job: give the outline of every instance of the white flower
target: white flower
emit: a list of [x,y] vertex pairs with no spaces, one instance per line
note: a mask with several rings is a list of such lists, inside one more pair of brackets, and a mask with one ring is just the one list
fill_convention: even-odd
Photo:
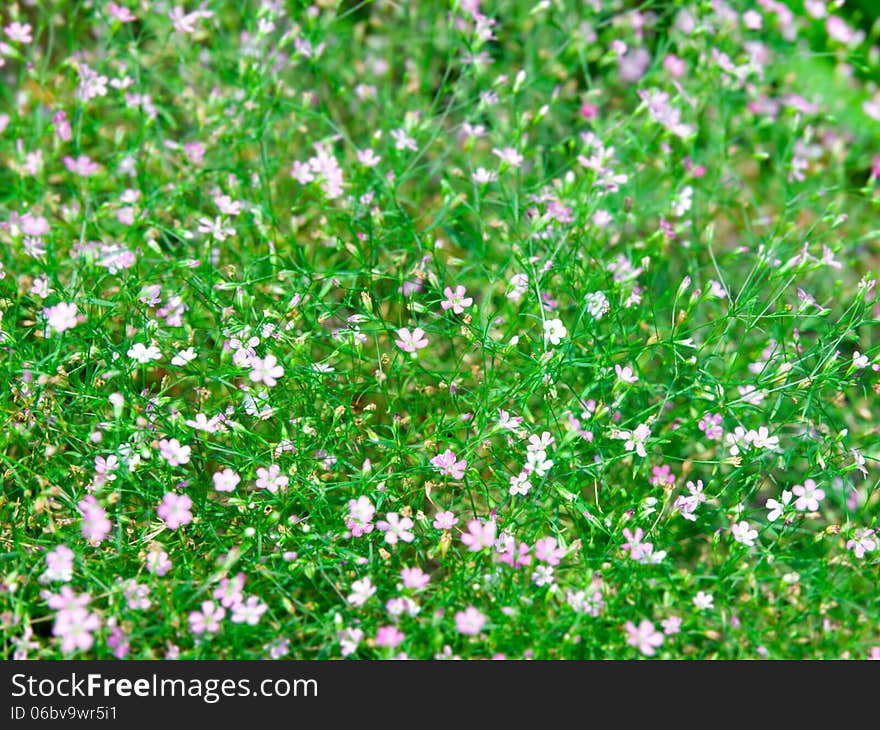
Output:
[[853,456],[854,463],[860,473],[862,473],[863,477],[868,477],[868,472],[866,466],[866,460],[859,450],[855,449],[851,449]]
[[489,171],[482,167],[478,167],[472,175],[472,179],[479,184],[484,184],[496,181],[497,179],[497,173],[493,171]]
[[610,304],[605,294],[601,291],[589,293],[585,296],[587,304],[587,311],[592,317],[598,320],[602,318],[610,309]]
[[672,206],[673,214],[679,218],[685,215],[691,208],[692,204],[693,188],[690,186],[685,186],[680,192],[676,199],[673,201]]
[[699,591],[693,599],[693,604],[700,610],[705,610],[714,608],[714,598],[712,594],[705,593],[704,591]]
[[751,440],[747,438],[747,434],[745,430],[742,426],[737,426],[732,433],[726,434],[725,439],[730,453],[733,457],[739,455],[741,451],[745,451],[749,449],[751,445]]
[[180,351],[171,359],[171,364],[180,367],[184,366],[197,357],[197,355],[193,347],[188,348]]
[[524,471],[530,473],[534,473],[540,476],[545,476],[548,471],[552,468],[554,462],[548,459],[545,451],[541,450],[539,451],[531,451],[527,452],[527,462],[524,467]]
[[852,363],[854,368],[859,369],[865,368],[869,365],[870,361],[868,357],[862,354],[858,351],[854,351],[852,357]]
[[567,334],[567,330],[560,319],[554,319],[550,320],[546,320],[543,325],[545,341],[554,346],[559,345],[562,340]]
[[783,515],[784,512],[787,505],[791,503],[794,494],[788,490],[783,490],[781,498],[781,502],[771,498],[766,501],[765,506],[769,511],[767,518],[771,522],[773,522]]
[[127,351],[127,355],[141,364],[146,364],[153,361],[161,359],[161,351],[154,345],[146,346],[142,343],[136,343]]
[[418,148],[414,139],[408,135],[404,129],[396,129],[389,132],[395,141],[395,149],[399,150],[408,149],[412,151],[417,151]]
[[245,411],[248,415],[262,419],[266,419],[275,413],[275,409],[270,404],[268,391],[264,389],[256,393],[245,393],[242,399],[242,404]]
[[555,439],[548,431],[544,431],[540,436],[534,434],[529,437],[529,442],[527,446],[527,451],[542,451],[546,452],[549,447],[554,443]]
[[228,237],[235,235],[235,229],[225,225],[225,221],[219,215],[213,219],[207,218],[202,218],[197,222],[199,223],[198,232],[210,234],[214,240],[221,242],[225,241]]
[[733,524],[731,529],[735,541],[749,547],[753,547],[758,536],[758,532],[750,527],[749,523],[745,521],[741,521],[741,522]]
[[375,594],[377,589],[373,586],[369,577],[364,578],[354,582],[351,587],[352,593],[347,597],[347,601],[352,605],[357,606],[363,605],[371,596]]
[[751,430],[746,434],[746,438],[754,447],[773,450],[777,448],[779,444],[779,438],[775,436],[770,436],[767,427],[762,426],[757,431]]
[[651,434],[650,428],[645,424],[639,424],[632,432],[626,431],[621,431],[616,434],[617,438],[625,440],[625,447],[627,451],[631,451],[635,449],[637,454],[643,458],[647,456],[644,444]]
[[532,575],[532,580],[537,586],[541,586],[553,584],[554,580],[553,574],[554,570],[552,566],[544,565],[538,565]]

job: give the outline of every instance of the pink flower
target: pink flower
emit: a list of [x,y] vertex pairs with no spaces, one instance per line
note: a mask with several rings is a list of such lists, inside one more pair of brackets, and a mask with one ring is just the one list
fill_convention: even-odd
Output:
[[538,560],[546,563],[552,566],[558,565],[560,561],[566,554],[566,549],[557,546],[557,540],[553,537],[546,537],[538,540],[535,544],[535,555]]
[[46,569],[39,579],[41,583],[46,583],[52,581],[57,581],[68,582],[72,580],[74,555],[73,551],[64,544],[60,544],[45,555]]
[[25,44],[31,43],[33,39],[32,34],[32,26],[29,24],[23,24],[19,22],[13,22],[4,28],[4,31],[8,38],[13,42],[19,42]]
[[358,628],[346,628],[337,634],[339,636],[341,655],[345,657],[355,653],[360,643],[364,637],[364,632]]
[[433,528],[441,530],[450,530],[454,525],[458,523],[458,518],[450,511],[443,511],[436,514],[433,523]]
[[381,627],[377,630],[375,641],[376,646],[392,649],[396,648],[404,640],[405,636],[397,627],[389,625]]
[[478,552],[485,548],[490,548],[494,545],[497,526],[494,520],[489,520],[484,524],[477,520],[471,520],[468,524],[468,532],[461,535],[461,541],[473,552]]
[[381,161],[381,157],[377,156],[372,149],[369,148],[362,151],[357,151],[357,158],[361,165],[370,168],[375,166]]
[[173,567],[168,555],[165,551],[157,547],[152,547],[146,555],[145,561],[146,567],[148,572],[162,577]]
[[685,62],[679,57],[670,54],[665,57],[663,61],[663,66],[670,74],[672,76],[676,78],[682,76],[685,72],[687,67]]
[[50,230],[50,225],[44,216],[34,215],[30,212],[27,212],[18,219],[18,224],[23,234],[27,236],[38,237],[46,235]]
[[646,49],[640,47],[620,55],[618,58],[620,79],[625,82],[630,83],[634,83],[641,79],[646,72],[651,62],[651,55]]
[[524,542],[517,543],[512,536],[502,533],[495,545],[498,555],[498,559],[502,562],[514,568],[524,567],[531,564],[532,558],[528,544]]
[[473,302],[472,297],[466,297],[466,291],[464,286],[458,285],[454,292],[448,285],[444,290],[444,296],[447,298],[441,302],[441,306],[444,311],[452,309],[454,314],[461,315],[464,311],[464,309],[471,306]]
[[213,239],[219,242],[224,242],[227,238],[235,235],[235,229],[226,225],[223,218],[216,216],[213,220],[208,217],[204,217],[199,220],[198,232],[212,235]]
[[657,631],[652,623],[646,619],[643,619],[637,628],[631,621],[626,622],[625,629],[628,635],[627,640],[627,644],[638,648],[641,653],[646,656],[653,656],[656,652],[656,648],[662,645],[664,640],[663,634]]
[[515,148],[509,147],[501,149],[495,148],[491,151],[503,162],[514,168],[518,168],[522,165],[524,158]]
[[221,472],[215,472],[212,477],[215,489],[219,492],[233,492],[241,480],[240,476],[230,468],[226,468]]
[[575,591],[568,589],[566,596],[566,601],[573,610],[579,613],[584,613],[595,617],[599,616],[605,604],[601,590],[596,590],[596,588],[601,587],[601,580],[597,581],[594,579],[592,588],[588,591],[582,590]]
[[826,30],[830,38],[848,45],[856,45],[864,39],[864,33],[861,31],[854,31],[841,17],[830,15],[826,21]]
[[280,474],[280,467],[275,464],[271,464],[268,469],[259,467],[256,471],[257,477],[255,485],[258,489],[267,489],[270,493],[275,493],[280,489],[285,489],[289,482],[289,477]]
[[847,549],[853,550],[854,554],[857,559],[862,559],[866,553],[875,551],[878,546],[878,540],[874,538],[875,530],[868,528],[859,528],[854,531],[851,539],[849,539],[846,545]]
[[677,497],[674,503],[674,508],[678,510],[683,518],[692,521],[696,520],[695,512],[700,504],[706,502],[706,497],[702,480],[697,480],[696,484],[689,480],[687,486],[689,493],[687,496],[683,495]]
[[699,429],[704,432],[709,439],[716,440],[720,440],[723,434],[723,430],[721,424],[723,419],[720,414],[713,414],[705,413],[698,424]]
[[669,636],[679,633],[682,622],[681,618],[673,615],[661,621],[661,625],[665,634]]
[[353,537],[360,537],[365,534],[373,531],[374,527],[372,521],[375,514],[375,508],[367,496],[362,496],[357,499],[353,499],[349,500],[349,515],[345,525],[351,532]]
[[118,659],[123,659],[128,655],[130,648],[130,643],[128,637],[119,626],[113,626],[106,640],[107,646],[113,650],[114,657]]
[[164,521],[169,529],[176,529],[191,522],[193,517],[190,511],[193,503],[191,499],[186,495],[178,495],[174,493],[166,493],[163,498],[162,502],[157,509],[158,516]]
[[108,6],[108,12],[117,20],[122,23],[128,23],[136,20],[136,16],[134,16],[128,8],[119,6],[112,2],[110,2]]
[[655,466],[652,469],[652,476],[649,481],[650,484],[657,486],[661,486],[670,485],[675,483],[675,476],[673,475],[669,466],[664,464],[665,465]]
[[172,21],[175,32],[186,34],[193,34],[196,30],[196,23],[203,18],[209,18],[213,16],[213,12],[205,10],[195,10],[187,14],[181,6],[175,6],[173,10],[168,12],[168,16]]
[[509,478],[509,487],[508,491],[510,495],[519,495],[526,496],[533,486],[529,480],[530,473],[524,469],[518,474]]
[[486,616],[473,606],[469,606],[463,611],[457,612],[454,617],[457,629],[461,634],[473,636],[479,634],[487,620]]
[[249,374],[249,379],[253,382],[257,383],[262,382],[269,387],[274,387],[277,383],[277,378],[280,378],[284,373],[283,368],[277,364],[277,360],[275,356],[271,354],[262,359],[255,356],[251,357],[249,363],[251,370]]
[[192,612],[188,615],[188,619],[190,626],[190,631],[194,634],[213,633],[219,630],[220,623],[226,614],[226,609],[218,606],[210,600],[206,600],[200,606],[201,610]]
[[245,623],[252,626],[258,624],[261,617],[266,611],[268,607],[255,596],[250,596],[246,601],[237,603],[233,605],[233,613],[230,620],[234,623]]
[[405,568],[400,572],[404,587],[415,590],[422,590],[430,581],[430,576],[417,567],[412,568]]
[[62,586],[58,594],[48,594],[45,592],[40,595],[46,596],[47,605],[52,609],[60,612],[67,611],[71,611],[80,608],[85,608],[90,603],[91,597],[89,594],[77,594],[68,586]]
[[637,454],[643,458],[647,456],[644,444],[651,434],[650,428],[645,424],[639,424],[632,432],[626,431],[620,431],[616,437],[625,440],[624,446],[627,451],[631,451],[635,449]]
[[94,175],[99,171],[100,166],[85,155],[80,155],[75,159],[69,156],[64,156],[63,159],[65,166],[69,171],[83,177],[89,177]]
[[594,104],[590,104],[585,102],[581,106],[579,110],[580,115],[586,120],[593,119],[597,117],[599,112],[599,106]]
[[140,584],[134,579],[130,579],[124,583],[124,594],[128,608],[135,610],[144,610],[149,609],[152,603],[149,597],[150,593],[150,589],[148,585]]
[[240,214],[243,206],[242,201],[234,200],[228,195],[218,195],[213,198],[213,200],[222,214],[236,216]]
[[245,577],[243,573],[239,573],[231,578],[226,577],[221,580],[220,584],[213,592],[213,597],[218,600],[223,607],[230,608],[243,601],[243,589],[245,582]]
[[399,540],[408,543],[414,541],[414,535],[410,530],[414,524],[410,518],[406,517],[400,517],[398,513],[394,512],[390,512],[386,514],[386,519],[378,521],[376,524],[379,530],[385,533],[384,539],[386,543],[392,545],[396,544]]
[[792,487],[792,493],[797,498],[794,503],[795,508],[800,511],[805,511],[814,512],[818,511],[820,501],[824,499],[825,495],[825,491],[817,487],[815,481],[811,479],[806,479],[803,485],[796,485]]
[[464,477],[466,467],[467,463],[465,459],[458,460],[454,452],[448,449],[446,451],[432,458],[430,463],[439,470],[440,474],[452,476],[455,479],[460,479]]
[[61,638],[61,652],[68,653],[77,650],[86,651],[91,648],[94,642],[92,632],[100,629],[100,621],[97,615],[81,607],[59,611],[56,616],[52,631],[54,636]]
[[82,499],[78,504],[82,517],[82,534],[92,545],[96,545],[103,541],[111,530],[111,524],[104,509],[98,503],[94,496],[90,495]]
[[637,527],[634,533],[628,528],[623,529],[622,534],[629,541],[622,545],[622,548],[630,553],[630,557],[635,560],[639,560],[646,552],[646,546],[651,543],[641,543],[645,533],[642,528]]
[[181,445],[177,439],[163,439],[159,441],[160,456],[171,466],[176,466],[183,465],[189,462],[192,448],[186,445]]
[[415,353],[418,349],[422,349],[428,346],[428,341],[425,337],[425,333],[422,328],[416,327],[412,332],[407,328],[400,328],[397,332],[399,338],[394,341],[404,352],[411,353]]
[[527,452],[546,452],[555,442],[555,438],[547,431],[543,431],[540,436],[536,434],[533,434],[529,436],[527,448]]
[[615,371],[620,381],[627,384],[632,384],[638,382],[638,376],[635,375],[631,367],[627,366],[621,367],[618,363],[615,366]]
[[206,151],[204,145],[198,142],[190,142],[183,145],[183,150],[187,160],[193,164],[198,165],[203,162],[205,153]]
[[78,311],[75,303],[62,303],[43,309],[42,313],[46,320],[47,325],[49,329],[57,333],[61,333],[76,326],[78,322]]

